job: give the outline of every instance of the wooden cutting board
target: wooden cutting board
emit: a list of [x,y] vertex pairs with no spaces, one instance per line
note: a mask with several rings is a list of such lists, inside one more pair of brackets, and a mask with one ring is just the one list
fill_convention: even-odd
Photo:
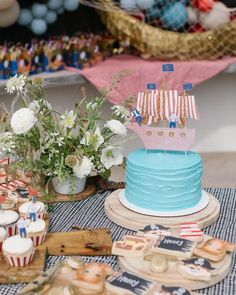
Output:
[[46,259],[46,250],[47,249],[43,248],[41,249],[36,249],[34,257],[32,263],[27,266],[18,268],[16,267],[12,267],[8,264],[6,262],[3,256],[4,255],[0,255],[0,284],[24,283],[29,283],[37,277],[44,271]]
[[[38,247],[47,248],[48,255],[57,256],[62,256],[85,255],[111,255],[112,241],[111,233],[109,229],[98,229],[94,230],[85,230],[70,232],[48,233],[45,240],[43,244]],[[96,245],[101,248],[97,250],[85,247],[87,243],[92,243]]]

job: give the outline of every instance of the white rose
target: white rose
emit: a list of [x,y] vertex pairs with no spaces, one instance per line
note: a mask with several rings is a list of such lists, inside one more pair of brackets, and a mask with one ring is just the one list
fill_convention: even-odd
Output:
[[91,172],[93,168],[93,164],[90,159],[85,156],[82,158],[82,162],[81,162],[78,160],[76,165],[73,167],[73,171],[76,176],[80,178],[83,178],[89,175]]
[[14,113],[11,119],[11,126],[15,134],[22,134],[26,133],[34,126],[37,121],[37,119],[35,116],[33,111],[32,111],[28,108],[22,108],[20,109]]
[[121,136],[124,137],[127,135],[127,130],[126,128],[120,121],[116,120],[112,119],[114,120],[107,121],[107,124],[106,122],[105,127],[109,128],[113,133]]
[[123,161],[123,156],[120,147],[116,147],[108,146],[102,150],[101,158],[101,162],[104,166],[106,169],[110,169],[112,166],[117,165],[121,165]]

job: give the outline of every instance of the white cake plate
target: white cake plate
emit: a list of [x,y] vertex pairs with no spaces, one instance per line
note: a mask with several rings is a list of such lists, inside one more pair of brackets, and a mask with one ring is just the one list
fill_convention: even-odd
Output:
[[197,205],[191,208],[181,210],[173,211],[159,211],[141,208],[133,204],[128,201],[125,195],[125,189],[124,189],[119,192],[118,196],[121,203],[127,208],[138,213],[146,215],[155,216],[166,217],[170,217],[183,216],[195,213],[202,210],[203,209],[208,205],[209,201],[209,196],[203,189],[202,191],[202,195],[200,200]]
[[132,230],[138,230],[149,224],[160,224],[167,227],[174,229],[178,229],[181,223],[188,222],[196,222],[200,228],[204,228],[214,223],[218,218],[220,211],[220,205],[217,199],[213,196],[204,191],[204,195],[208,195],[208,204],[201,210],[191,214],[179,216],[159,216],[147,215],[139,213],[129,209],[123,205],[120,201],[119,197],[121,194],[121,190],[117,190],[108,195],[105,201],[105,212],[109,219],[120,226]]

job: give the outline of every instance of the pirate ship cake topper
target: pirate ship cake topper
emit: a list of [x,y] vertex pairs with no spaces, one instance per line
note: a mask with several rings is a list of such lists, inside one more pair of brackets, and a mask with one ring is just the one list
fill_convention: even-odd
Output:
[[177,90],[168,89],[168,85],[166,77],[166,73],[170,72],[174,72],[174,64],[163,64],[162,69],[163,73],[162,80],[159,90],[156,83],[147,83],[147,92],[139,92],[137,98],[136,103],[131,108],[131,123],[126,126],[135,132],[141,139],[146,149],[174,150],[177,151],[188,151],[195,141],[195,130],[192,128],[187,128],[187,119],[192,119],[199,120],[199,115],[194,96],[187,93],[192,90],[192,83],[183,83],[182,87],[183,91],[179,96]]

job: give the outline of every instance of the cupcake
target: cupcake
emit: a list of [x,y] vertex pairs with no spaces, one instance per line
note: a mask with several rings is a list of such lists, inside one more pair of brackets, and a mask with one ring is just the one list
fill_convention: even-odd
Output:
[[29,226],[26,229],[28,238],[31,238],[34,246],[37,246],[43,243],[47,232],[46,225],[45,221],[42,219],[38,219],[34,222],[30,222]]
[[2,250],[2,245],[3,241],[7,238],[7,232],[4,228],[0,228],[0,253]]
[[46,213],[46,209],[44,203],[37,201],[36,202],[36,198],[32,198],[32,201],[24,203],[19,207],[19,211],[20,215],[27,219],[28,218],[32,221],[36,221],[37,218],[43,219],[44,218]]
[[16,234],[17,232],[17,223],[19,216],[17,212],[9,210],[0,210],[0,227],[3,227],[7,232],[8,236],[12,236]]
[[35,251],[32,240],[29,238],[22,238],[21,236],[17,235],[16,236],[10,237],[3,242],[2,249],[3,254],[6,260],[11,266],[18,267],[22,267],[27,265],[32,262],[34,253]]

